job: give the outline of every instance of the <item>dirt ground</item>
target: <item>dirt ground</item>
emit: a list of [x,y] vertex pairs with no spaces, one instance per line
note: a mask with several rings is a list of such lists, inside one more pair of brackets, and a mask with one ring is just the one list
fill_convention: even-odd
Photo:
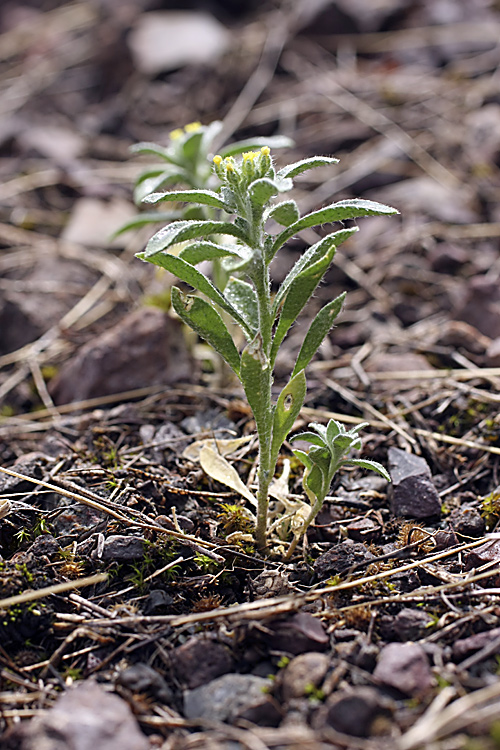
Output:
[[[500,179],[500,5],[494,0],[294,0],[254,1],[52,0],[5,1],[0,10],[0,746],[8,750],[147,750],[381,749],[494,750],[500,746],[500,483],[498,472],[500,449]],[[202,342],[182,327],[169,308],[172,278],[135,258],[155,229],[149,223],[110,240],[116,230],[139,213],[132,200],[133,182],[153,157],[131,156],[129,146],[142,140],[167,145],[170,131],[192,122],[224,121],[221,143],[252,136],[287,135],[296,145],[273,153],[278,165],[317,154],[337,156],[341,163],[299,177],[294,195],[304,212],[350,196],[377,200],[397,207],[401,216],[359,219],[360,232],[339,249],[333,268],[285,342],[276,367],[276,388],[285,383],[308,321],[325,302],[346,290],[348,304],[308,371],[308,396],[295,429],[334,417],[351,426],[365,420],[362,455],[387,465],[393,484],[357,470],[342,472],[304,545],[286,562],[287,539],[274,536],[267,555],[255,549],[240,495],[202,472],[193,442],[242,438],[228,455],[243,480],[253,487],[256,453],[252,416],[239,386]],[[277,285],[306,246],[316,241],[322,228],[295,236],[272,267]],[[303,498],[300,468],[285,444],[279,469],[290,468],[289,496]]]

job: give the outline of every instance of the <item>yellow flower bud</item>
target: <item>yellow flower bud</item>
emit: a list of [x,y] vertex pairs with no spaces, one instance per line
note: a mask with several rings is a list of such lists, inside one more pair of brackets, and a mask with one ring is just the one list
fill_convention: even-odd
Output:
[[261,149],[261,153],[265,156],[269,156],[270,154],[270,148],[267,146],[263,146]]
[[220,155],[216,155],[213,157],[213,161],[216,165],[220,165],[222,162],[222,158]]
[[186,133],[191,133],[196,132],[202,128],[201,123],[197,121],[190,123],[186,125],[184,129]]
[[251,152],[246,152],[242,154],[242,157],[244,161],[253,161],[253,159],[257,156],[257,152],[249,151]]
[[173,140],[177,140],[183,136],[183,130],[179,128],[177,128],[170,132],[170,139]]

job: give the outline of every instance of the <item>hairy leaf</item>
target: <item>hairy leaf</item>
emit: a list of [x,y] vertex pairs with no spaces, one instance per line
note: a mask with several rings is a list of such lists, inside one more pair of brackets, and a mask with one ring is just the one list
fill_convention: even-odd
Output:
[[219,313],[207,302],[199,297],[191,295],[185,295],[175,286],[171,289],[172,306],[182,320],[194,330],[214,348],[237,374],[239,374],[240,364],[240,357],[236,347]]
[[137,154],[152,154],[170,163],[179,165],[179,161],[176,160],[174,151],[170,148],[166,148],[154,143],[148,142],[141,142],[130,147],[130,152]]
[[218,194],[210,190],[200,190],[188,190],[161,192],[155,192],[148,195],[143,199],[143,203],[154,204],[164,201],[177,201],[190,202],[202,205],[206,205],[221,209],[225,209],[226,205],[224,201],[220,198]]
[[312,358],[318,350],[321,344],[333,325],[336,318],[340,312],[347,293],[343,293],[322,308],[311,323],[303,343],[296,361],[293,373],[294,374],[301,370],[306,368]]
[[307,249],[294,265],[281,284],[275,298],[273,311],[275,315],[277,310],[281,304],[291,284],[300,273],[311,264],[316,262],[322,256],[327,253],[332,245],[336,248],[343,242],[359,230],[356,226],[348,229],[343,229],[329,234]]
[[271,197],[277,194],[278,188],[274,182],[267,178],[261,178],[254,181],[249,185],[248,191],[252,203],[260,207],[264,206],[269,201]]
[[276,461],[281,447],[299,414],[305,399],[307,387],[305,375],[304,371],[299,371],[288,383],[281,392],[276,403],[273,420],[273,425],[271,454],[273,463]]
[[274,364],[279,348],[286,334],[309,299],[329,267],[335,253],[336,249],[333,244],[322,258],[307,267],[292,281],[285,299],[273,340],[271,354],[271,362]]
[[254,287],[243,280],[231,276],[224,290],[224,295],[227,300],[246,322],[250,334],[249,338],[253,339],[257,332],[258,328],[258,305],[257,296]]
[[312,444],[319,447],[325,447],[325,442],[320,435],[313,432],[306,431],[295,435],[290,438],[289,441],[293,442],[297,440],[310,442]]
[[362,459],[349,459],[343,462],[344,465],[350,465],[359,467],[374,471],[380,474],[385,479],[389,482],[392,480],[388,472],[383,465],[375,461]]
[[271,395],[270,390],[270,364],[263,350],[261,337],[259,333],[245,348],[241,355],[240,378],[255,419],[258,431],[260,437],[264,435],[270,441],[271,419],[269,408]]
[[189,183],[189,177],[182,169],[175,167],[151,171],[142,175],[136,183],[134,190],[134,201],[137,205],[141,204],[148,195],[158,190],[165,185],[175,183]]
[[205,275],[181,258],[176,256],[160,252],[146,259],[143,253],[136,254],[139,258],[153,263],[169,271],[175,275],[181,280],[190,285],[201,292],[227,312],[242,328],[245,332],[247,329],[246,322]]
[[280,203],[275,206],[268,212],[267,217],[272,219],[283,226],[288,226],[297,221],[300,217],[300,213],[296,202],[292,200],[288,200]]
[[330,205],[306,215],[290,226],[276,237],[273,246],[273,256],[278,249],[291,237],[296,233],[306,228],[317,226],[321,224],[334,222],[366,216],[385,215],[398,214],[397,210],[391,207],[373,201],[358,199],[351,199],[338,202]]
[[278,171],[278,176],[283,177],[292,178],[305,171],[313,168],[337,164],[340,160],[330,157],[314,157],[310,158],[307,158],[286,166]]
[[158,232],[149,240],[144,253],[144,258],[147,259],[166,249],[175,244],[188,240],[204,237],[215,234],[230,235],[236,237],[241,240],[245,239],[243,231],[234,224],[221,221],[192,220],[190,221],[182,221],[176,222],[165,227]]
[[179,253],[179,257],[192,265],[196,265],[201,262],[208,261],[228,256],[233,257],[242,258],[242,246],[218,244],[208,241],[199,241],[188,245]]

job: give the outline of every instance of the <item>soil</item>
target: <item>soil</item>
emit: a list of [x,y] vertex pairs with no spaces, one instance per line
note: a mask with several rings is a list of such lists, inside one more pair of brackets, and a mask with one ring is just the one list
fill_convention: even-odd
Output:
[[[0,743],[3,748],[187,749],[414,748],[489,750],[499,747],[500,545],[496,533],[500,516],[500,283],[499,234],[500,100],[498,92],[500,9],[493,0],[426,0],[205,3],[27,0],[0,8],[0,175]],[[364,197],[395,205],[401,216],[359,220],[360,232],[342,247],[326,280],[285,342],[276,369],[276,389],[285,382],[309,318],[328,300],[347,289],[349,299],[341,319],[308,370],[308,397],[295,429],[334,417],[350,425],[365,421],[362,455],[388,466],[393,484],[357,470],[340,474],[305,543],[286,561],[287,538],[274,535],[265,554],[254,547],[242,497],[203,472],[192,449],[194,441],[241,438],[228,456],[242,479],[253,487],[256,453],[252,416],[238,385],[216,359],[170,315],[168,278],[134,258],[153,231],[149,225],[110,241],[109,236],[135,212],[131,187],[145,163],[128,152],[137,140],[167,144],[170,131],[189,122],[223,120],[225,140],[284,133],[296,145],[275,157],[280,164],[320,153],[337,156],[339,168],[313,171],[299,181],[295,196],[304,212],[343,198]],[[157,42],[151,12],[195,11],[200,26],[177,27],[179,45]],[[317,234],[311,231],[293,239],[272,270],[277,283]],[[287,490],[294,501],[303,499],[300,471],[286,443],[278,469],[291,471]]]

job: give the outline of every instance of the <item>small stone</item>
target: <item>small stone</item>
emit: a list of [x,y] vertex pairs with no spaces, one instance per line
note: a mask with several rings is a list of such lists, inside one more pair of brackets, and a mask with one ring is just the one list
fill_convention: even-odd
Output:
[[149,750],[150,746],[148,739],[142,733],[127,703],[116,695],[108,693],[98,684],[89,680],[67,690],[46,713],[14,728],[9,740],[10,746],[25,750],[103,750]]
[[147,75],[153,75],[185,66],[197,64],[206,65],[214,61],[224,53],[228,46],[230,39],[229,31],[210,14],[198,11],[158,11],[141,14],[137,23],[130,34],[128,39],[137,70]]
[[163,703],[169,704],[172,701],[173,695],[172,691],[163,677],[154,669],[148,665],[143,663],[137,663],[119,673],[117,680],[117,684],[122,686],[134,693],[147,693]]
[[297,655],[305,652],[312,651],[325,650],[329,643],[329,637],[324,628],[320,620],[305,612],[300,612],[285,620],[278,622],[272,623],[268,626],[272,631],[272,635],[267,636],[271,645],[274,649]]
[[355,541],[373,542],[381,534],[381,526],[375,522],[370,518],[363,518],[358,520],[357,520],[350,523],[346,526],[349,537]]
[[446,243],[439,243],[429,252],[429,258],[431,270],[439,273],[452,274],[456,273],[469,259],[469,255],[465,248],[459,246]]
[[329,664],[329,657],[323,653],[315,652],[308,652],[300,655],[294,658],[288,665],[284,671],[281,680],[283,700],[288,701],[294,698],[299,698],[305,695],[308,686],[318,687],[325,677]]
[[393,634],[402,641],[412,641],[420,639],[426,632],[428,627],[433,621],[432,617],[422,610],[410,608],[403,608],[396,616],[393,620]]
[[174,602],[174,598],[162,589],[151,590],[144,603],[143,609],[143,613],[148,616],[151,615],[158,615],[170,613]]
[[452,511],[448,519],[450,525],[456,534],[466,537],[480,537],[484,535],[485,529],[485,520],[478,511],[477,508],[468,504],[465,504],[460,507]]
[[[233,723],[238,719],[245,718],[256,723],[263,723],[274,725],[281,718],[274,702],[268,693],[273,684],[270,680],[250,674],[243,674],[229,673],[193,690],[187,690],[184,694],[184,714],[187,719],[205,718],[217,721]],[[248,719],[249,715],[254,718]]]
[[490,630],[478,633],[462,639],[457,640],[453,645],[452,652],[455,660],[461,660],[470,654],[471,654],[482,649],[500,637],[500,628],[498,627]]
[[464,553],[464,566],[466,571],[483,566],[484,565],[493,563],[498,564],[500,561],[500,539],[492,539],[484,544],[468,551]]
[[[136,536],[112,535],[105,539],[101,560],[111,560],[119,562],[131,562],[144,558],[144,538]],[[92,557],[96,556],[93,553]]]
[[193,375],[193,364],[181,334],[179,324],[158,308],[145,307],[128,314],[116,325],[85,345],[69,360],[62,366],[58,374],[49,384],[50,394],[58,405],[128,391],[153,385],[167,385],[183,380],[189,382]]
[[430,469],[425,459],[397,448],[391,447],[388,454],[389,462],[389,471],[393,482],[389,486],[389,494],[391,501],[391,510],[395,516],[406,516],[414,518],[426,518],[439,516],[441,511],[441,502],[437,491],[432,481]]
[[40,534],[35,540],[31,546],[27,549],[26,554],[38,558],[42,557],[51,558],[58,554],[62,550],[57,540],[50,534]]
[[341,574],[362,563],[368,562],[376,557],[372,553],[368,551],[363,543],[347,540],[336,545],[316,559],[313,566],[317,579],[321,580]]
[[374,678],[381,684],[393,688],[406,695],[418,697],[426,694],[432,688],[433,682],[432,674],[428,660],[422,647],[414,643],[391,643],[384,647],[380,653],[377,665],[373,674]]
[[210,639],[198,637],[191,637],[183,644],[174,649],[170,654],[172,668],[177,679],[191,689],[197,688],[211,681],[220,676],[230,672],[234,669],[234,661],[228,649],[222,644]]
[[393,711],[392,702],[382,697],[378,691],[370,687],[358,687],[349,692],[345,690],[339,691],[329,696],[325,704],[318,710],[313,718],[313,727],[317,730],[329,727],[341,733],[357,737],[368,737],[372,733],[375,721],[380,718],[386,718],[388,724]]

